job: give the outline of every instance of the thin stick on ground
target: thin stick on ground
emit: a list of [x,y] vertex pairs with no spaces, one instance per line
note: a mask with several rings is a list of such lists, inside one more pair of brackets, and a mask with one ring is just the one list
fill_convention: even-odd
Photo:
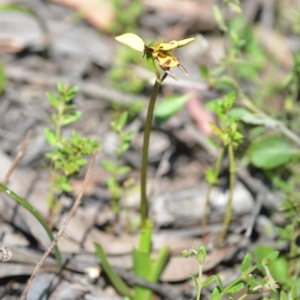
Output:
[[91,172],[95,159],[97,152],[95,152],[92,157],[89,163],[88,167],[83,184],[82,188],[73,205],[71,209],[61,227],[53,241],[37,264],[27,283],[25,288],[20,298],[20,300],[26,300],[28,292],[36,276],[44,262],[53,249],[56,245],[63,234],[64,231],[70,220],[79,206],[81,202],[82,197],[86,187],[89,181],[91,176]]
[[22,157],[24,153],[24,151],[28,145],[29,139],[31,136],[32,131],[29,131],[24,138],[20,147],[19,151],[18,151],[16,156],[15,156],[14,160],[6,174],[2,182],[5,185],[7,185],[9,179],[12,174],[18,163]]

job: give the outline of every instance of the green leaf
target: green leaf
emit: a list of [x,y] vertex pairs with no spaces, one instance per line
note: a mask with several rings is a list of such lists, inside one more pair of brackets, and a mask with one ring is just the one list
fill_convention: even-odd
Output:
[[269,169],[283,165],[287,163],[292,159],[296,157],[300,154],[299,150],[292,145],[289,141],[282,137],[274,136],[264,138],[258,142],[251,145],[249,149],[248,148],[248,153],[251,163],[257,167],[265,169]]
[[[282,284],[282,283],[287,282],[286,281],[288,277],[288,263],[287,259],[283,256],[279,256],[278,258],[268,265],[268,267],[271,273],[275,280]],[[272,253],[277,252],[272,247],[265,245],[260,245],[255,247],[254,252],[255,259],[258,265],[259,267],[260,265],[261,260],[262,261]],[[261,271],[265,271],[264,270],[261,266],[260,269]]]
[[200,245],[197,251],[197,260],[199,264],[203,264],[204,261],[206,257],[206,250],[204,245]]
[[66,192],[70,192],[72,190],[72,186],[68,183],[62,183],[60,186],[62,190]]
[[70,114],[65,117],[62,123],[62,125],[67,125],[74,122],[81,117],[82,113],[82,112],[77,110]]
[[105,253],[103,249],[99,244],[95,243],[94,244],[94,248],[95,246],[96,253],[100,261],[101,266],[116,290],[120,295],[130,297],[128,298],[132,299],[132,292],[130,288],[127,285],[115,271],[110,265],[108,261]]
[[102,162],[103,165],[106,170],[110,172],[114,172],[116,168],[115,163],[111,162],[111,161],[104,159]]
[[119,153],[123,153],[128,150],[130,146],[130,142],[126,142],[124,141],[120,147],[119,151],[121,152]]
[[51,145],[53,147],[55,146],[57,142],[55,134],[50,128],[46,127],[44,129],[44,134],[47,141],[49,145]]
[[117,174],[126,174],[127,173],[132,169],[128,166],[121,166],[123,167],[119,167],[117,170]]
[[233,294],[241,290],[246,285],[242,282],[240,282],[238,283],[232,287],[228,290],[225,292]]
[[269,117],[262,116],[256,115],[250,112],[248,112],[243,115],[241,119],[244,123],[248,124],[257,125],[262,125],[269,128],[275,128],[279,123],[278,121],[273,119]]
[[194,275],[190,273],[189,275],[190,277],[194,282],[197,288],[198,288],[198,283],[196,278],[195,275]]
[[222,106],[224,107],[224,112],[227,112],[233,105],[236,97],[236,93],[234,92],[232,92],[230,93],[226,96],[222,98],[223,100]]
[[242,13],[242,12],[241,8],[240,3],[230,2],[229,1],[228,6],[230,9],[232,11],[236,13]]
[[156,257],[152,262],[150,278],[150,281],[155,282],[157,282],[168,261],[170,254],[170,250],[169,246],[163,246],[159,251],[159,252]]
[[252,255],[248,252],[245,256],[241,265],[241,270],[243,273],[247,271],[250,266],[252,259]]
[[285,292],[282,290],[280,293],[280,300],[288,300],[288,298]]
[[174,115],[180,110],[182,109],[182,108],[190,98],[190,94],[185,94],[187,95],[175,95],[167,97],[163,99],[159,102],[155,108],[154,113],[155,123],[160,124],[164,122]]
[[212,283],[212,282],[216,280],[217,282],[216,276],[214,275],[212,276],[211,276],[205,280],[202,284],[203,287],[207,286]]
[[46,93],[48,99],[53,107],[57,108],[59,104],[59,101],[53,93],[49,92]]
[[[141,248],[137,250],[134,249],[133,253],[134,269],[134,274],[139,277],[143,278],[151,282],[157,282],[166,264],[169,257],[170,251],[169,247],[164,247],[160,249],[160,250],[156,258],[153,261],[150,250],[146,252]],[[152,299],[153,291],[144,287],[135,286],[135,299],[139,299],[148,300]],[[148,241],[143,241],[147,244],[151,244],[152,239],[152,235],[146,237],[142,237]],[[151,235],[152,233],[152,227],[151,229]]]
[[57,84],[57,90],[58,90],[60,94],[64,94],[65,90],[66,90],[66,86],[60,81],[58,81]]
[[119,129],[120,130],[124,127],[127,121],[128,115],[128,113],[127,112],[123,112],[117,122]]
[[209,71],[206,65],[200,65],[199,70],[201,75],[204,79],[208,80],[209,76]]
[[291,290],[291,296],[292,300],[298,300],[300,299],[300,295],[297,290],[297,287],[295,286],[293,286]]
[[117,182],[115,177],[114,176],[110,176],[107,182],[108,188],[110,192],[114,198],[119,198],[120,194],[120,188]]
[[79,91],[79,87],[78,86],[74,86],[70,88],[66,91],[65,98],[65,100],[68,101],[74,98],[78,92]]
[[217,300],[221,299],[221,292],[219,287],[217,287],[219,286],[215,287],[211,295],[211,299],[213,300]]
[[209,123],[210,126],[214,134],[218,137],[223,140],[224,133],[222,131],[218,126],[213,123]]
[[226,32],[228,30],[226,25],[225,24],[225,23],[222,13],[220,9],[217,5],[213,5],[213,12],[215,20],[218,25],[220,29]]
[[[146,253],[146,252],[135,249],[133,249],[133,266],[134,274],[139,277],[147,280],[150,281],[151,263],[151,258],[150,253]],[[153,291],[144,287],[142,287],[138,285],[134,286],[135,295],[135,299],[141,299],[150,300],[153,294]]]
[[267,265],[271,263],[275,260],[276,260],[279,254],[279,251],[274,251],[270,253],[265,257],[263,258],[262,263]]
[[242,107],[236,107],[232,108],[228,113],[229,118],[230,117],[235,117],[233,118],[239,119],[244,117],[248,115],[252,115],[252,113],[248,110]]
[[6,74],[4,65],[0,62],[0,95],[2,94],[5,88],[6,83],[7,79],[6,78]]
[[[49,228],[47,223],[45,220],[35,208],[29,204],[26,200],[19,196],[11,190],[1,183],[0,184],[0,190],[1,190],[20,204],[32,214],[39,222],[43,227],[47,233],[51,241],[55,240],[54,239],[51,229]],[[56,261],[58,267],[61,268],[62,264],[61,263],[61,255],[59,250],[57,246],[56,245],[54,249],[55,253]]]
[[210,184],[216,184],[218,181],[218,179],[213,168],[211,167],[209,167],[206,172],[205,177],[206,181]]

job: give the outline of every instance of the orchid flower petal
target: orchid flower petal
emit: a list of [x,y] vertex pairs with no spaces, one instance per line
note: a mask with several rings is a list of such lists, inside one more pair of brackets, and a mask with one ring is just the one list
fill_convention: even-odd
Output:
[[195,40],[195,38],[190,38],[182,40],[178,41],[174,41],[178,43],[178,46],[175,48],[179,48],[185,46],[189,44]]
[[117,36],[115,39],[119,42],[136,50],[140,52],[144,52],[144,41],[138,36],[132,33],[127,33],[120,36]]

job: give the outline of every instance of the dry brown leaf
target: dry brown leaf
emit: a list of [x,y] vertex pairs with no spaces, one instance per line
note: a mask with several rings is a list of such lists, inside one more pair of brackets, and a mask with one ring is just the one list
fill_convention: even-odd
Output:
[[112,6],[111,1],[107,0],[50,0],[53,2],[73,8],[77,10],[81,14],[82,14],[85,19],[99,29],[106,30],[115,19],[115,15],[114,10]]

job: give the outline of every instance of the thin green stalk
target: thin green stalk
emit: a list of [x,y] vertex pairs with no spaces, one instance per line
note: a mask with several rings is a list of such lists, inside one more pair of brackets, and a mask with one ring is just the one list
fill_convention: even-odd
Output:
[[[47,219],[50,228],[52,228],[57,214],[57,211],[55,211],[56,204],[58,203],[59,199],[59,197],[55,195],[56,191],[56,184],[58,175],[57,171],[55,167],[55,163],[56,162],[52,161],[50,169],[50,191],[48,197],[48,205],[49,209],[48,216],[48,221]],[[63,114],[65,105],[64,101],[65,100],[60,97],[60,104],[57,109],[58,115],[57,121],[55,123],[55,134],[56,142],[59,142],[61,138],[61,133]]]
[[148,108],[145,127],[143,145],[142,155],[141,178],[141,216],[142,228],[145,228],[147,224],[146,223],[148,213],[147,196],[147,191],[146,187],[147,181],[147,174],[148,156],[149,144],[151,128],[154,108],[159,89],[162,82],[166,78],[167,74],[165,73],[160,80],[156,79],[152,92]]
[[198,280],[198,284],[197,288],[198,286],[197,295],[197,300],[200,300],[201,293],[202,287],[202,274],[203,270],[202,268],[202,264],[199,264],[199,271]]
[[233,146],[231,143],[228,147],[229,158],[230,164],[229,168],[230,176],[230,192],[229,199],[227,204],[225,217],[224,219],[222,231],[219,238],[218,244],[219,248],[222,244],[225,237],[231,220],[232,214],[233,197],[234,193],[234,187],[236,171],[235,159],[234,155]]
[[220,147],[218,153],[217,159],[214,170],[215,176],[215,183],[210,183],[206,196],[204,207],[204,209],[202,223],[203,236],[206,236],[207,232],[208,209],[209,202],[212,189],[216,183],[218,177],[220,172],[221,164],[223,159],[224,149],[223,147]]
[[[295,229],[293,233],[293,238],[290,243],[289,255],[290,259],[289,258],[288,275],[291,278],[297,266],[297,262],[295,261],[295,257],[297,257],[297,255],[298,247],[296,243],[296,239],[300,232],[296,229],[298,227],[297,220],[296,221],[295,218],[292,220],[293,228]],[[297,211],[296,209],[296,213],[297,215]]]

